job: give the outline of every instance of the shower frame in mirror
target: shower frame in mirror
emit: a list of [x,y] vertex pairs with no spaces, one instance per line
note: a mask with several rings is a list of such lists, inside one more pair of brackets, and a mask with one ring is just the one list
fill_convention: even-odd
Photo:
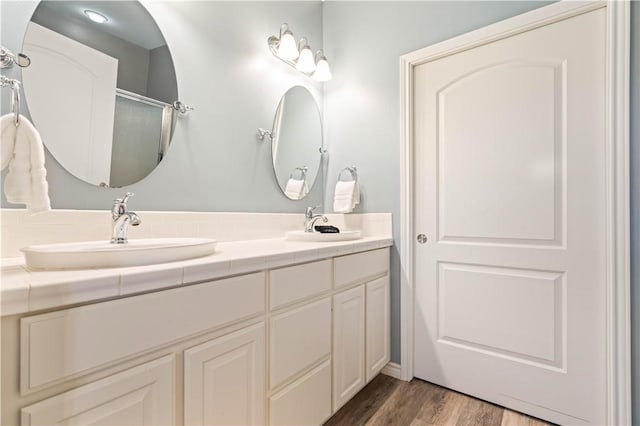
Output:
[[[138,1],[95,1],[81,0],[59,1],[43,0],[36,7],[27,28],[23,49],[32,59],[31,67],[23,69],[25,100],[33,121],[40,131],[45,146],[61,166],[75,177],[90,184],[105,187],[124,187],[140,181],[150,174],[167,154],[178,114],[172,104],[179,99],[174,61],[165,37],[148,9]],[[88,20],[84,13],[86,9],[96,10],[109,17],[108,23],[98,24]]]
[[300,200],[306,197],[311,190],[319,173],[323,150],[322,123],[319,107],[312,93],[303,86],[292,86],[282,97],[277,107],[272,128],[270,132],[272,165],[276,181],[283,194],[291,200]]

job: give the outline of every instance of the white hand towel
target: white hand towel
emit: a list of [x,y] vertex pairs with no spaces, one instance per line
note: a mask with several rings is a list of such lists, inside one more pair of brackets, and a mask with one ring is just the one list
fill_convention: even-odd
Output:
[[302,198],[307,195],[308,191],[308,187],[305,180],[302,180],[290,178],[287,182],[285,189],[285,194],[291,199],[298,200]]
[[13,203],[25,204],[28,211],[32,214],[51,210],[46,177],[46,170],[44,164],[44,149],[40,135],[31,122],[23,116],[20,116],[20,124],[17,128],[14,123],[15,115],[11,113],[0,117],[1,170],[9,164],[9,171],[5,178],[4,187],[5,195],[8,202]]
[[334,196],[334,212],[339,213],[350,213],[360,201],[360,191],[358,181],[347,181],[349,182],[338,181],[336,185]]

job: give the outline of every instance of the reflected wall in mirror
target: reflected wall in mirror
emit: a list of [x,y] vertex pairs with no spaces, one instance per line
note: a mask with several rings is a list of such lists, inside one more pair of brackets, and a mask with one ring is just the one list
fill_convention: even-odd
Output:
[[272,129],[272,159],[276,179],[285,196],[293,200],[299,200],[305,197],[313,186],[320,166],[322,142],[322,132],[319,108],[312,94],[305,88],[301,86],[295,86],[288,90],[281,99],[277,108]]
[[[31,66],[23,70],[24,93],[31,117],[41,134],[43,141],[53,156],[66,170],[83,181],[99,186],[120,187],[132,184],[144,178],[159,164],[169,147],[177,115],[171,105],[178,98],[176,76],[172,58],[163,35],[149,12],[138,1],[73,1],[43,0],[37,7],[27,28],[22,50],[33,59]],[[97,12],[105,18],[105,22],[94,22],[87,11]]]

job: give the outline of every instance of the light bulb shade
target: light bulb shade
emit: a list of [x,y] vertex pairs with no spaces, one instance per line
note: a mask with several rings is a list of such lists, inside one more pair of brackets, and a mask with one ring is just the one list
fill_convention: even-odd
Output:
[[291,32],[287,31],[282,35],[277,52],[277,56],[285,60],[291,61],[296,59],[299,55],[298,49],[294,38]]
[[314,79],[321,82],[325,82],[331,80],[332,76],[329,65],[325,57],[323,57],[316,63],[316,69],[313,75]]
[[311,50],[307,45],[300,51],[300,55],[297,62],[296,69],[304,73],[312,73],[316,68],[316,66],[313,54]]

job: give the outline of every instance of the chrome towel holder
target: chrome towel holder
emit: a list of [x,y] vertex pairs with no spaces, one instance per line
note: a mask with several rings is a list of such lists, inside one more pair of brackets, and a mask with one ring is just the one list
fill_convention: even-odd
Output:
[[15,116],[14,121],[15,126],[18,127],[20,123],[20,81],[13,79],[8,78],[5,76],[0,76],[0,87],[7,87],[11,88],[13,95],[12,97],[11,108]]
[[351,176],[353,181],[358,182],[357,169],[355,166],[349,166],[351,167],[346,167],[341,170],[338,175],[338,181],[340,181],[342,176],[345,171],[349,172]]
[[293,178],[296,171],[299,171],[300,173],[300,180],[305,181],[306,181],[306,177],[308,169],[307,166],[302,166],[304,167],[295,167],[293,173],[290,174],[290,179],[292,179]]

